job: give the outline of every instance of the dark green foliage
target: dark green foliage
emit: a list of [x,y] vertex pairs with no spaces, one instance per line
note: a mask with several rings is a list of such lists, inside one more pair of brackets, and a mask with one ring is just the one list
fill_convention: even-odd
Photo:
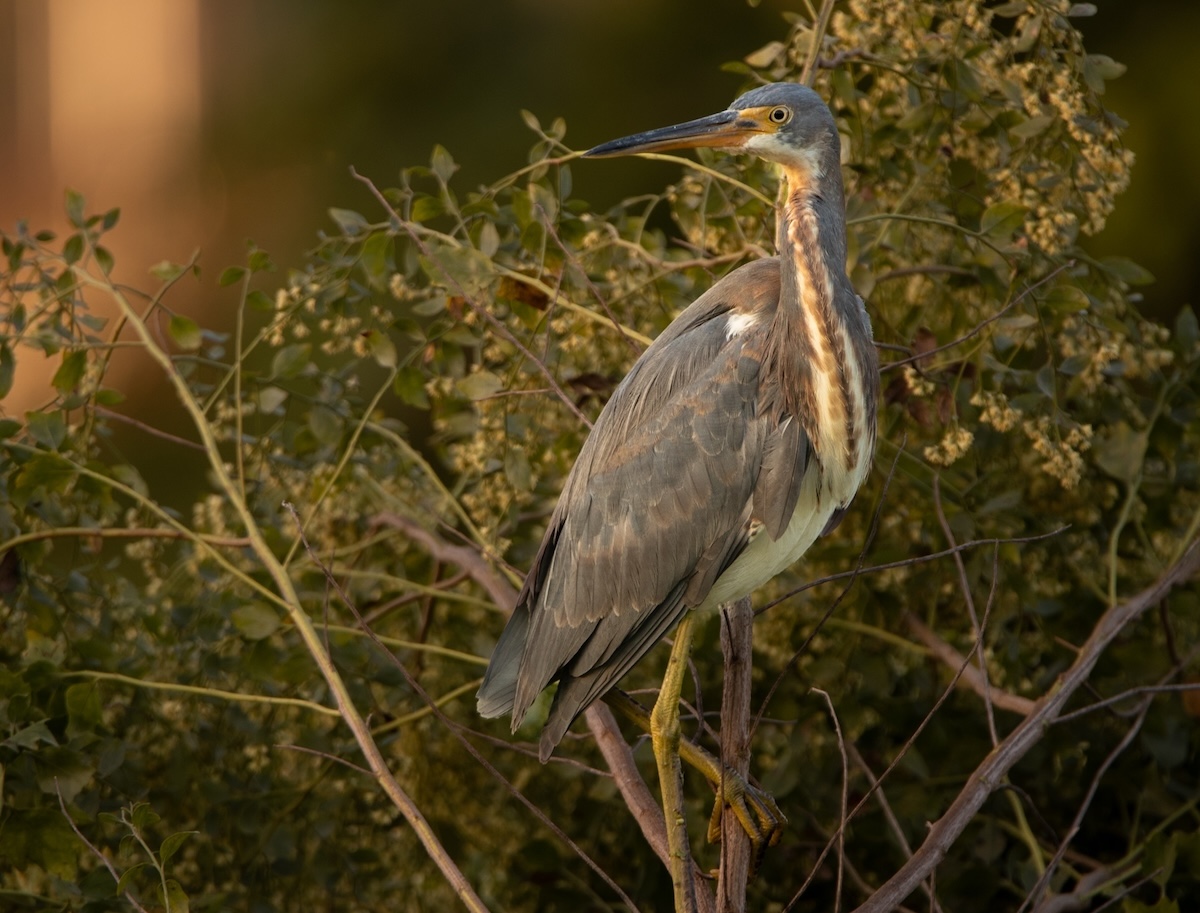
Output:
[[[454,894],[372,778],[336,760],[364,763],[271,573],[282,565],[395,773],[468,879],[495,909],[580,910],[616,907],[614,893],[474,759],[400,674],[401,662],[454,722],[489,735],[470,740],[644,909],[667,909],[671,890],[587,737],[569,738],[547,767],[510,748],[506,725],[476,719],[471,698],[503,618],[495,593],[431,550],[430,537],[475,551],[496,575],[528,566],[556,494],[593,416],[646,341],[719,275],[773,249],[776,176],[763,163],[705,155],[664,192],[597,215],[570,193],[574,162],[562,124],[526,119],[537,138],[527,169],[475,191],[454,185],[455,161],[445,148],[356,211],[331,209],[332,230],[281,284],[263,250],[221,273],[213,296],[240,303],[238,327],[226,336],[169,309],[171,285],[190,280],[195,264],[159,263],[151,306],[109,282],[113,264],[100,242],[118,215],[90,216],[79,194],[66,196],[73,233],[63,241],[20,227],[2,237],[6,267],[0,286],[0,398],[9,394],[24,359],[42,352],[58,365],[41,407],[0,421],[0,906],[126,910],[118,886],[152,909],[453,910]],[[823,54],[842,63],[818,75],[846,142],[851,274],[870,308],[885,364],[877,470],[839,530],[757,598],[756,631],[755,704],[772,695],[755,734],[753,769],[792,821],[750,889],[750,909],[779,909],[793,897],[839,823],[843,759],[819,688],[829,694],[844,733],[875,778],[896,761],[882,788],[903,837],[914,848],[993,746],[984,699],[960,688],[925,722],[955,670],[932,655],[932,636],[967,655],[980,625],[994,703],[1018,707],[1047,693],[1105,610],[1139,592],[1177,560],[1200,526],[1200,332],[1188,308],[1170,329],[1140,319],[1132,287],[1151,278],[1130,260],[1088,258],[1079,235],[1098,229],[1128,177],[1129,158],[1098,95],[1120,68],[1084,51],[1063,10],[1023,2],[995,7],[857,3],[835,15]],[[1083,875],[1107,868],[1082,910],[1128,892],[1123,909],[1165,911],[1200,906],[1198,699],[1178,691],[1130,699],[1053,725],[948,852],[936,875],[945,910],[1017,910],[1085,804],[1080,827],[1049,889],[1070,893]],[[188,480],[185,509],[166,508],[131,432],[112,416],[123,395],[104,384],[119,325],[90,310],[98,296],[115,305],[123,324],[150,310],[147,340],[193,403],[196,431],[169,446]],[[1196,679],[1200,594],[1192,582],[1128,627],[1104,655],[1071,710],[1135,689]],[[907,858],[878,800],[870,799],[847,828],[845,902],[856,906]],[[794,79],[810,48],[809,24],[797,19],[790,35],[737,66],[764,79]],[[717,706],[721,666],[715,624],[699,631],[695,660],[706,713]],[[689,774],[690,822],[702,865],[716,867],[720,854],[702,844],[710,791]],[[832,909],[836,867],[828,856],[799,908]],[[324,563],[397,660],[366,638],[312,557]],[[626,679],[627,688],[654,688],[664,656],[656,652]],[[850,807],[870,788],[862,765],[850,763]],[[997,706],[994,725],[1001,739],[1020,717]],[[860,565],[864,573],[802,590],[796,587]],[[295,505],[314,555],[307,554],[284,502]],[[535,740],[544,705],[515,737]],[[113,864],[119,886],[71,825]],[[693,718],[685,734],[713,740]],[[648,745],[635,751],[651,781]],[[160,372],[145,380],[177,395]]]

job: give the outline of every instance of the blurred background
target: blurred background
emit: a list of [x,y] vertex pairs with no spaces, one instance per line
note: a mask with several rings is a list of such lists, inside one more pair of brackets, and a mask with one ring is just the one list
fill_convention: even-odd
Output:
[[[444,145],[460,165],[459,192],[520,168],[534,139],[519,115],[526,108],[545,122],[562,115],[568,124],[567,142],[578,148],[633,131],[689,118],[723,107],[740,89],[740,78],[720,69],[785,33],[784,12],[803,8],[797,2],[718,0],[437,0],[169,0],[0,0],[0,198],[0,222],[8,231],[22,218],[33,228],[64,229],[63,192],[68,186],[85,194],[91,213],[121,207],[121,223],[107,242],[117,259],[117,279],[146,290],[157,283],[145,271],[160,260],[185,261],[198,248],[204,272],[199,283],[184,283],[170,303],[213,327],[229,326],[236,300],[234,290],[216,288],[222,268],[242,261],[249,238],[269,252],[281,270],[298,265],[334,206],[381,215],[364,187],[348,176],[351,165],[381,186],[391,186],[404,166],[427,163],[434,143]],[[1200,24],[1200,4],[1192,0],[1096,0],[1097,16],[1077,20],[1091,52],[1109,54],[1130,69],[1109,87],[1108,104],[1130,123],[1125,139],[1138,156],[1132,184],[1103,234],[1084,245],[1095,254],[1125,254],[1149,269],[1158,281],[1144,289],[1146,312],[1166,322],[1200,290],[1200,80],[1191,59]],[[660,186],[678,173],[669,165],[630,161],[574,168],[575,194],[601,209],[623,197]],[[17,384],[0,413],[17,414],[47,399],[53,363],[40,370],[27,354],[19,362]],[[138,390],[157,383],[132,384],[135,411]]]

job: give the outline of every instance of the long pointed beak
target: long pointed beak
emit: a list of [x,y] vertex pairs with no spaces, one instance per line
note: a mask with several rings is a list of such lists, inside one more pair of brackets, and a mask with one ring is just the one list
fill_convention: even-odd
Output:
[[643,132],[601,144],[587,151],[585,157],[603,157],[686,148],[709,147],[735,149],[743,145],[752,136],[762,132],[761,126],[755,121],[742,116],[743,111],[727,110],[712,115],[676,125]]

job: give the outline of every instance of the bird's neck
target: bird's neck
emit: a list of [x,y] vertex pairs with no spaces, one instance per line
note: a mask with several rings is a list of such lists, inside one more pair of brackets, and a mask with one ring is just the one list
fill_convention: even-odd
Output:
[[775,355],[781,370],[791,377],[783,386],[797,391],[788,411],[804,422],[807,436],[821,459],[841,466],[853,475],[866,471],[863,462],[873,446],[875,388],[877,384],[877,364],[867,316],[845,273],[846,247],[844,204],[840,165],[835,155],[816,155],[784,167],[787,182],[784,201],[779,208],[778,238],[781,284],[780,302],[772,339],[779,348]]

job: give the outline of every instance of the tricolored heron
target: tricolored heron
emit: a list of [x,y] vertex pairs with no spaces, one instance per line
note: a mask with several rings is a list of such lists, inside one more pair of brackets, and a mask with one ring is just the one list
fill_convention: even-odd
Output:
[[753,89],[718,114],[604,143],[586,153],[590,158],[702,146],[753,154],[781,165],[786,182],[777,218],[777,256],[747,264],[727,275],[682,312],[639,358],[600,414],[567,479],[514,611],[497,644],[478,695],[478,711],[487,718],[511,712],[514,732],[539,693],[554,679],[559,683],[541,738],[540,755],[545,761],[576,716],[615,684],[654,644],[676,625],[675,647],[652,722],[667,730],[666,743],[652,730],[661,770],[671,737],[678,746],[678,702],[694,613],[742,597],[796,561],[818,536],[835,526],[869,471],[875,445],[878,366],[867,311],[846,275],[845,214],[838,133],[830,110],[815,92],[801,84],[779,83]]

